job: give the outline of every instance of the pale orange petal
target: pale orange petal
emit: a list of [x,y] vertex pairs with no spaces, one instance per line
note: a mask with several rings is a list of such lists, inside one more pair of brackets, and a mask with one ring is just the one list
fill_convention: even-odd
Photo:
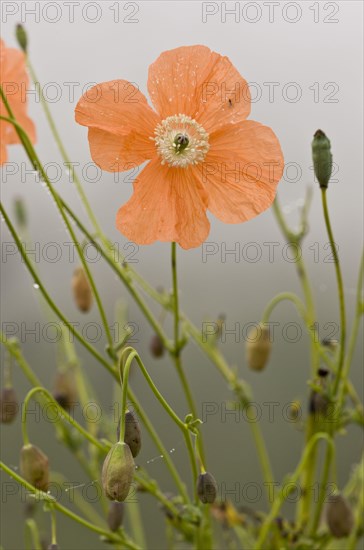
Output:
[[208,236],[210,224],[206,216],[207,197],[194,171],[188,168],[171,168],[161,165],[158,159],[151,161],[143,170],[134,183],[134,192],[130,200],[118,211],[116,224],[119,231],[132,241],[138,244],[149,244],[157,240],[170,242],[175,241],[182,247],[187,249],[199,246]]
[[[22,51],[15,49],[6,47],[2,40],[0,46],[1,69],[0,70],[0,81],[10,106],[17,121],[24,128],[33,144],[36,139],[35,127],[33,122],[27,114],[27,93],[29,86],[29,79],[26,69],[25,56]],[[13,144],[21,142],[12,124],[0,120],[1,134],[6,144]],[[2,116],[8,116],[5,106],[0,99],[0,111]]]
[[92,159],[102,170],[110,172],[122,172],[127,171],[141,164],[146,160],[152,159],[157,155],[155,144],[147,136],[141,135],[136,132],[131,132],[126,135],[118,135],[95,128],[89,128],[88,136],[91,155]]
[[204,46],[186,46],[163,52],[149,68],[148,89],[153,104],[162,118],[182,113],[196,119],[208,132],[228,123],[235,123],[245,120],[250,112],[250,95],[248,85],[227,57],[223,57]]
[[217,218],[227,223],[237,223],[249,220],[267,209],[273,201],[276,193],[276,188],[282,176],[284,167],[284,160],[278,139],[271,129],[254,121],[245,121],[240,124],[232,125],[222,128],[210,136],[210,150],[203,164],[196,167],[199,171],[201,180],[208,195],[208,208]]
[[117,168],[128,163],[134,163],[139,164],[153,157],[156,153],[154,142],[150,138],[154,137],[154,130],[160,119],[147,103],[145,96],[130,82],[123,80],[116,80],[96,85],[84,94],[77,104],[75,111],[76,121],[80,124],[89,127],[89,139],[92,158],[102,169],[113,172],[122,170]]

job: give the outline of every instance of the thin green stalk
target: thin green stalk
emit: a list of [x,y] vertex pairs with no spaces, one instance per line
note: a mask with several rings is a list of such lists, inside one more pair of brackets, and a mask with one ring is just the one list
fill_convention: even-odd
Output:
[[59,414],[59,421],[64,418],[66,420],[89,441],[94,445],[98,447],[102,452],[107,453],[109,449],[109,447],[103,444],[95,438],[86,430],[71,416],[65,411],[45,388],[41,387],[36,387],[29,391],[24,400],[22,410],[22,431],[24,444],[29,444],[29,438],[27,432],[26,422],[27,416],[27,409],[29,401],[38,393],[44,395],[47,399],[57,410]]
[[12,470],[2,462],[0,462],[0,468],[11,477],[20,484],[38,497],[54,506],[57,510],[88,529],[100,535],[105,537],[109,540],[120,543],[121,542],[128,548],[132,550],[140,550],[140,548],[125,538],[99,527],[96,525],[87,521],[56,501],[53,497],[37,489],[14,471]]
[[42,550],[42,549],[38,528],[36,522],[32,519],[27,519],[25,523],[26,528],[28,529],[31,535],[32,540],[32,544],[31,549],[34,550]]
[[[41,86],[39,86],[40,96],[40,101],[54,138],[65,164],[68,168],[71,176],[76,186],[78,192],[88,215],[97,233],[102,239],[103,233],[95,215],[94,214],[84,190],[71,161],[66,151],[47,103]],[[34,84],[39,83],[34,69],[30,61],[29,56],[27,56],[27,63],[30,74]]]
[[72,226],[64,212],[58,195],[55,191],[37,155],[35,150],[23,128],[17,123],[6,97],[0,85],[0,94],[7,110],[10,118],[0,117],[1,119],[13,124],[33,166],[40,174],[54,200],[69,233],[76,247],[77,251],[93,292],[104,328],[109,347],[112,349],[113,344],[110,329],[108,325],[106,315],[95,283],[81,247],[73,230]]
[[326,193],[326,188],[322,188],[321,192],[324,217],[327,231],[333,256],[336,275],[339,300],[340,314],[340,344],[337,373],[334,382],[333,395],[336,396],[341,381],[344,364],[346,340],[346,320],[345,301],[343,281],[339,259],[333,235],[328,209]]
[[[198,418],[196,406],[185,374],[183,368],[181,360],[181,346],[179,332],[180,317],[179,304],[178,282],[177,275],[177,246],[175,242],[172,242],[171,247],[171,263],[172,271],[173,293],[173,303],[174,325],[174,350],[173,357],[176,369],[190,410],[195,420]],[[197,444],[199,448],[199,454],[204,464],[206,462],[204,449],[202,440],[202,436],[197,439]]]
[[333,452],[333,443],[331,438],[328,434],[319,432],[312,437],[305,449],[301,459],[295,471],[282,486],[276,498],[275,498],[270,512],[262,524],[258,538],[254,547],[254,550],[261,550],[266,547],[264,544],[269,533],[273,522],[289,493],[286,488],[290,485],[294,486],[300,477],[308,459],[312,451],[316,446],[320,439],[325,439],[330,450],[330,452]]

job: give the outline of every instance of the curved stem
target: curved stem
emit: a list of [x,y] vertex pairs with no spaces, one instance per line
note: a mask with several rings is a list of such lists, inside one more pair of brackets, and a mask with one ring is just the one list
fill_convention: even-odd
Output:
[[28,404],[31,398],[33,398],[35,394],[39,393],[44,395],[47,399],[57,410],[60,414],[59,422],[63,417],[89,441],[100,449],[102,452],[107,453],[109,449],[109,447],[103,444],[96,439],[75,420],[63,409],[46,389],[42,387],[36,387],[29,391],[24,400],[22,411],[22,426],[23,438],[24,444],[30,443],[29,442],[26,425],[27,411]]

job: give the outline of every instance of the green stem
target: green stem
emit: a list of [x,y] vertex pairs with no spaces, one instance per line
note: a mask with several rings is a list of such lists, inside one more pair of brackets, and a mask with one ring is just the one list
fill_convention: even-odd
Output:
[[320,439],[325,439],[330,450],[333,451],[333,443],[331,438],[328,434],[320,432],[314,435],[310,440],[295,471],[281,488],[278,494],[277,498],[275,498],[270,512],[266,518],[260,530],[259,536],[253,550],[261,550],[266,547],[264,544],[271,528],[272,524],[289,493],[287,487],[290,485],[294,486],[300,477],[308,459],[312,451]]
[[51,543],[53,544],[57,544],[56,527],[56,515],[55,510],[53,505],[51,505],[51,512],[50,510],[51,516]]
[[333,391],[333,395],[336,396],[341,381],[341,377],[344,365],[346,338],[346,321],[345,302],[343,281],[339,259],[333,235],[329,214],[326,195],[326,188],[322,188],[321,191],[323,210],[326,227],[334,260],[339,300],[340,314],[340,321],[341,325],[340,330],[340,344],[337,373],[335,379]]
[[[174,362],[190,411],[195,419],[198,419],[196,406],[185,374],[183,368],[181,360],[181,346],[179,334],[180,315],[179,306],[178,280],[177,277],[177,246],[175,242],[172,242],[171,247],[171,261],[173,290],[173,304],[174,326],[174,351],[173,356]],[[197,439],[197,443],[199,450],[199,454],[204,464],[206,463],[202,439],[202,436]]]
[[[65,149],[46,100],[44,96],[42,87],[39,85],[40,97],[40,101],[54,138],[65,164],[68,168],[71,176],[76,186],[78,192],[88,215],[98,235],[102,238],[103,233],[95,215],[94,214],[83,188],[71,161]],[[28,56],[27,57],[27,63],[30,74],[34,84],[39,84],[36,74]]]
[[36,522],[32,519],[27,519],[25,523],[25,524],[27,528],[30,532],[32,540],[32,544],[31,548],[37,550],[42,550],[42,549],[38,528]]
[[7,466],[2,462],[0,462],[0,468],[21,485],[36,495],[52,505],[59,511],[86,528],[101,535],[114,542],[122,542],[126,548],[130,548],[132,550],[140,550],[138,547],[123,537],[101,528],[94,524],[89,522],[68,509],[59,503],[51,496],[37,489],[29,483],[23,478]]
[[47,399],[57,410],[60,415],[59,420],[60,422],[62,417],[66,420],[76,429],[89,441],[94,445],[98,447],[102,452],[107,453],[109,449],[109,447],[103,444],[95,438],[86,430],[63,409],[46,389],[42,387],[36,387],[29,391],[24,400],[22,411],[22,429],[24,445],[29,443],[29,438],[27,432],[26,422],[27,414],[27,410],[28,404],[31,398],[33,398],[35,394],[39,393],[44,395]]

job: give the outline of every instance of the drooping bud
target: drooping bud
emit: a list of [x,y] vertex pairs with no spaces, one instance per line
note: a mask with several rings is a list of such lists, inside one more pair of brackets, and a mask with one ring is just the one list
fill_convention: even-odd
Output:
[[116,532],[121,526],[123,521],[124,513],[124,502],[112,501],[110,505],[107,518],[107,521],[109,528],[112,532]]
[[250,330],[247,338],[246,347],[246,358],[248,365],[252,370],[259,371],[263,370],[267,365],[270,355],[272,346],[269,328],[264,324],[260,323],[258,326]]
[[207,503],[210,504],[214,503],[217,495],[217,489],[218,489],[216,481],[212,474],[208,472],[200,473],[197,480],[197,494],[201,502],[205,504]]
[[46,492],[48,488],[49,478],[49,463],[48,458],[37,446],[30,444],[22,446],[20,457],[20,471],[22,476],[31,484],[38,489]]
[[110,450],[104,461],[102,471],[102,483],[105,494],[111,500],[115,500],[119,502],[124,501],[127,497],[132,483],[135,466],[132,454],[129,447],[126,443],[117,442]]
[[165,349],[162,341],[159,336],[160,335],[154,334],[151,339],[150,344],[150,351],[153,357],[158,358],[162,357],[164,354]]
[[76,383],[73,371],[69,368],[63,372],[57,371],[54,382],[53,387],[53,397],[58,403],[63,408],[68,411],[73,407],[77,400],[78,395]]
[[347,500],[340,494],[329,496],[329,501],[326,508],[326,520],[330,531],[333,536],[337,538],[341,538],[349,536],[354,526],[354,518],[352,510]]
[[21,24],[17,24],[16,29],[16,38],[18,43],[20,47],[24,53],[27,53],[27,44],[28,46],[27,34],[24,28]]
[[72,286],[74,298],[76,304],[79,310],[85,313],[89,311],[92,305],[93,299],[92,290],[89,281],[85,272],[82,266],[75,269],[72,279]]
[[[129,447],[134,458],[139,454],[141,447],[141,431],[139,422],[134,412],[128,410],[125,414],[125,430],[124,441]],[[121,438],[120,437],[120,419],[119,421],[117,431],[117,439]]]
[[17,397],[15,391],[13,387],[4,387],[1,392],[0,397],[0,419],[1,423],[8,424],[12,422],[16,418],[19,408]]
[[322,130],[317,130],[312,141],[312,156],[315,175],[321,188],[327,188],[332,172],[332,158],[330,141]]
[[25,229],[27,225],[27,214],[24,201],[21,197],[17,197],[14,201],[14,213],[16,221],[20,229]]

